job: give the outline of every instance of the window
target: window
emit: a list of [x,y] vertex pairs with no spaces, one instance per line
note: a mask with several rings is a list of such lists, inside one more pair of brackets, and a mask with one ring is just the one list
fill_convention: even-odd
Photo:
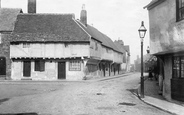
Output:
[[99,43],[95,42],[95,50],[98,50],[98,44]]
[[88,70],[90,72],[94,72],[98,70],[98,66],[93,64],[87,64]]
[[69,66],[69,70],[72,71],[80,71],[81,69],[81,65],[80,61],[70,61]]
[[184,19],[184,0],[176,0],[176,17],[177,21],[179,21],[183,19]]
[[184,57],[182,57],[176,56],[178,57],[173,57],[173,78],[184,78]]
[[35,60],[35,71],[45,71],[45,61],[43,60]]
[[29,48],[30,47],[30,43],[23,43],[23,48]]

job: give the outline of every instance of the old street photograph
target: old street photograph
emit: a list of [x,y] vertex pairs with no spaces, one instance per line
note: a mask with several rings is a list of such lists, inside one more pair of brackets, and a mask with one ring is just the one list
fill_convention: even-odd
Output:
[[0,115],[184,115],[184,0],[0,0]]

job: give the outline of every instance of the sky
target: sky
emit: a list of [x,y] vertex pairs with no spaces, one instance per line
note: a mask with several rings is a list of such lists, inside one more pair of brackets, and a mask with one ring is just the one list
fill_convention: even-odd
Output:
[[[140,58],[141,50],[141,45],[139,36],[138,31],[141,25],[141,21],[144,21],[145,26],[147,30],[146,37],[145,35],[144,41],[143,54],[146,54],[146,50],[149,45],[149,25],[148,10],[142,8],[151,2],[151,0],[37,0],[37,13],[71,13],[75,14],[75,19],[80,19],[80,12],[82,8],[82,5],[85,4],[85,8],[87,11],[87,24],[92,25],[100,31],[105,34],[113,40],[113,41],[118,40],[123,40],[125,45],[129,45],[130,47],[130,53],[131,57],[130,61],[133,65],[135,59],[136,59],[138,54]],[[1,7],[4,8],[22,8],[23,12],[27,14],[27,0],[1,0]]]

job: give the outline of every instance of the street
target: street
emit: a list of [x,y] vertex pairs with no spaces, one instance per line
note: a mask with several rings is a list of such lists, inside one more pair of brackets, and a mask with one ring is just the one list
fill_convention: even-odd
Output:
[[123,76],[111,79],[101,79],[73,82],[68,81],[54,82],[26,82],[26,81],[14,83],[15,82],[5,83],[1,82],[0,85],[1,89],[0,98],[0,114],[8,114],[15,115],[19,113],[25,113],[21,115],[83,115],[171,115],[168,113],[146,104],[140,100],[133,94],[132,95],[131,90],[135,88],[138,84],[140,80],[140,73],[130,73],[127,75],[121,75]]

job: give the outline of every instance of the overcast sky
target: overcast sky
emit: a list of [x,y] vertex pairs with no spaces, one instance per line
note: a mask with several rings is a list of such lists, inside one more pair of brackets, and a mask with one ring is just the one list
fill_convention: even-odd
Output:
[[[149,47],[149,26],[148,11],[142,8],[152,1],[150,0],[37,0],[37,13],[74,13],[76,19],[80,19],[80,12],[82,8],[82,4],[86,4],[85,5],[87,12],[87,21],[89,25],[92,25],[100,31],[110,37],[113,41],[119,39],[123,40],[125,45],[130,45],[131,63],[134,63],[134,59],[135,60],[138,54],[140,58],[140,49],[141,51],[140,44],[140,39],[138,33],[138,29],[139,29],[141,25],[141,21],[145,21],[145,27],[146,27],[148,31],[147,30],[146,36],[144,40],[144,54],[146,54],[146,49],[148,45]],[[24,13],[27,13],[27,0],[1,0],[1,7],[16,8],[22,8]]]

